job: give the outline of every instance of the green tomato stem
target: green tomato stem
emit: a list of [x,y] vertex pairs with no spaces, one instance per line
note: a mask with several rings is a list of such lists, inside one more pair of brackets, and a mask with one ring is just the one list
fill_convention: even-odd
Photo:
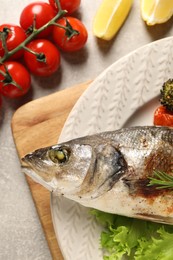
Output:
[[71,37],[72,38],[74,35],[78,35],[79,33],[80,32],[76,30],[72,28],[72,27],[67,20],[66,18],[66,26],[64,26],[60,24],[55,22],[54,24],[53,22],[53,25],[63,29],[66,31],[66,35],[68,39],[69,41]]
[[2,41],[2,46],[5,52],[4,54],[5,58],[8,54],[8,50],[6,40],[8,35],[8,31],[7,28],[4,28],[3,32],[0,32],[0,37]]
[[3,82],[3,88],[9,85],[10,84],[16,87],[20,90],[23,91],[22,87],[15,81],[14,80],[10,74],[8,70],[8,69],[4,63],[5,72],[4,73],[1,69],[0,71],[0,74],[3,75],[4,79],[0,81],[1,82]]
[[31,53],[36,56],[36,58],[39,62],[43,62],[46,63],[46,57],[44,53],[40,52],[41,53],[36,52],[25,46],[24,45],[23,49]]
[[61,5],[59,0],[55,0],[55,2],[57,6],[59,11],[62,11]]
[[[0,69],[0,74],[5,77],[4,78],[8,77],[7,76],[7,71],[5,66],[5,68],[6,72],[5,72],[1,70]],[[8,74],[9,76],[9,71]]]
[[[37,35],[48,27],[55,24],[56,19],[57,20],[66,14],[66,11],[61,9],[60,7],[60,9],[55,17],[47,23],[38,29],[34,29],[34,30],[22,43],[12,50],[10,51],[7,50],[7,51],[4,56],[0,59],[0,64],[4,63],[7,59],[8,59],[14,54],[18,51],[25,48],[26,45],[37,36]],[[59,0],[56,1],[59,2]],[[59,4],[60,6],[60,3]]]

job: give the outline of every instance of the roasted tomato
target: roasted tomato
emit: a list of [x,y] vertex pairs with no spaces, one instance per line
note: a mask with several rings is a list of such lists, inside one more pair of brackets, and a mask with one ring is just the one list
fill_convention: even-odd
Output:
[[166,126],[173,127],[173,112],[168,111],[164,106],[160,106],[155,110],[154,117],[154,125],[162,126]]

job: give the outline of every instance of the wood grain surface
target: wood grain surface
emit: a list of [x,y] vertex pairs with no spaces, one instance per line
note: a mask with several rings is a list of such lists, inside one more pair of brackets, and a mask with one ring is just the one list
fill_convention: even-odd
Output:
[[[19,158],[20,159],[26,154],[36,149],[47,146],[57,143],[58,138],[69,113],[78,99],[81,95],[86,89],[91,82],[92,81],[88,81],[79,85],[68,88],[50,95],[30,102],[21,107],[14,113],[11,124],[13,136]],[[48,190],[47,190],[39,184],[33,181],[30,177],[26,176],[37,210],[52,256],[52,258],[58,260],[62,260],[63,258],[56,239],[52,222],[50,207],[50,194]]]

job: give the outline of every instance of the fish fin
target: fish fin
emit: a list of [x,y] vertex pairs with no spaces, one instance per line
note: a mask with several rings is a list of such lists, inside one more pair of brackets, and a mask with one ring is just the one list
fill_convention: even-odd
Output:
[[173,222],[173,218],[168,216],[168,217],[163,216],[159,215],[152,214],[142,213],[137,213],[135,217],[138,218],[145,220],[151,221],[154,222],[166,224],[171,224],[172,226]]

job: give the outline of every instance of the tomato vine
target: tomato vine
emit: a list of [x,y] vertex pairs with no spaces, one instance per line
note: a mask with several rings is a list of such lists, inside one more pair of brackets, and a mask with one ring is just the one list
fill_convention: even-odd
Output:
[[[78,48],[70,48],[70,51],[76,51],[84,46],[87,39],[87,32],[85,26],[77,19],[76,24],[78,20],[83,26],[78,26],[76,27],[70,24],[66,17],[66,14],[76,10],[80,4],[80,0],[75,0],[69,3],[72,6],[67,5],[66,0],[52,0],[48,3],[44,2],[34,2],[25,7],[22,12],[20,18],[20,22],[21,26],[10,25],[6,24],[0,26],[0,93],[11,98],[15,98],[26,94],[30,87],[29,85],[26,86],[21,80],[21,76],[23,79],[23,72],[27,77],[28,84],[31,82],[30,73],[40,76],[48,76],[54,73],[60,67],[60,50],[69,51],[68,48],[63,48],[63,43],[69,45],[71,44],[71,40],[75,41],[79,41]],[[65,38],[66,42],[62,38],[60,43],[57,41],[56,28],[63,30],[64,35],[68,37]],[[53,35],[53,43],[49,40],[43,38],[48,37],[45,33],[48,28],[52,28],[51,33]],[[37,9],[42,9],[42,15],[35,13],[34,8],[37,4],[41,7]],[[21,30],[16,40],[14,41],[15,30],[20,30]],[[26,19],[26,14],[32,11],[32,16],[28,14],[31,24],[27,24],[29,19]],[[24,65],[17,61],[22,56],[24,59]],[[63,18],[65,19],[66,23],[59,22]],[[21,75],[17,70],[19,67],[22,72]],[[62,9],[61,3],[67,10]],[[50,50],[54,53],[50,56]],[[15,71],[15,66],[16,68],[16,74]],[[61,33],[63,38],[62,31]]]
[[[4,47],[5,52],[4,56],[0,58],[0,62],[1,64],[4,62],[17,52],[22,49],[30,42],[39,34],[47,28],[52,25],[54,25],[58,26],[58,23],[55,22],[66,14],[66,11],[61,9],[61,6],[59,0],[55,0],[57,4],[58,8],[58,12],[54,17],[54,18],[38,29],[35,26],[35,22],[34,20],[33,27],[33,31],[22,43],[12,50],[10,51],[8,51],[6,44],[6,38],[3,31],[1,34],[1,37],[2,43]],[[68,30],[68,27],[64,27],[64,29]],[[36,17],[35,18],[36,20]]]

